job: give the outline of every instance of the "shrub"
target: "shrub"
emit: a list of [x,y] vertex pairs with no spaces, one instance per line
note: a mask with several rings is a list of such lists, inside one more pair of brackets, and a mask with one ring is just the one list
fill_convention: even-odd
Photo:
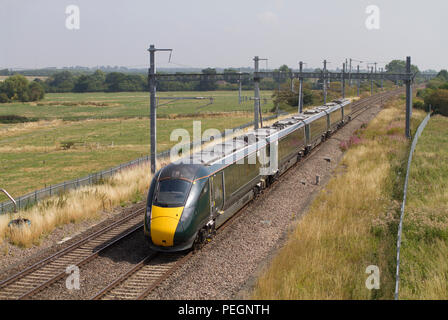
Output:
[[43,99],[44,97],[45,92],[43,86],[39,83],[34,81],[30,83],[28,87],[28,93],[29,101],[37,101]]
[[418,101],[414,101],[413,104],[413,108],[424,110],[425,110],[425,105],[423,101],[417,100]]
[[19,74],[17,74],[8,78],[1,84],[0,89],[0,102],[3,103],[11,101],[19,101],[23,102],[32,101],[36,101],[42,99],[44,96],[45,91],[41,84],[35,81],[30,83],[25,77]]
[[9,98],[8,97],[6,94],[6,93],[1,92],[0,95],[0,103],[5,103],[9,102]]
[[435,112],[444,116],[448,116],[448,90],[444,89],[436,89],[438,90],[434,90],[431,94],[426,97],[425,98],[425,104],[427,105],[431,105],[432,108]]
[[36,121],[36,119],[31,119],[23,116],[13,115],[0,115],[0,123],[23,123],[27,122]]
[[67,142],[62,142],[60,143],[63,150],[68,150],[72,148],[75,144],[75,142],[71,141],[65,141]]

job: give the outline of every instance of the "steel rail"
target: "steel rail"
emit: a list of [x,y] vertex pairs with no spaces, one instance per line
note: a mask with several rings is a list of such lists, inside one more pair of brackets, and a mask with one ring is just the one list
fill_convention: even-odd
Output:
[[124,238],[135,232],[143,226],[143,222],[136,223],[145,208],[141,208],[121,219],[101,229],[57,252],[52,255],[41,260],[21,271],[0,282],[0,299],[12,299],[10,298],[22,299],[27,298],[44,288],[50,285],[65,275],[65,268],[69,265],[81,265],[95,258],[98,254]]

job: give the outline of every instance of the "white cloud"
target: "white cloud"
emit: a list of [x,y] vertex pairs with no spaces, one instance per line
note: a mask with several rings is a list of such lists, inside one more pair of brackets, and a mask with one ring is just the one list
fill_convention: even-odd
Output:
[[279,20],[278,16],[274,13],[270,11],[267,11],[260,13],[257,15],[257,19],[262,23],[267,24],[273,24],[278,22]]

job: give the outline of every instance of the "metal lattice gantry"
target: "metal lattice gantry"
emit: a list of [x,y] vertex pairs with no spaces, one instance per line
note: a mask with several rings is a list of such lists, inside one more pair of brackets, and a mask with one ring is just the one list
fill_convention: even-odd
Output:
[[[155,51],[172,51],[172,49],[156,49],[152,44],[149,49],[151,66],[148,75],[150,95],[151,143],[151,172],[155,174],[156,166],[156,106],[157,106],[155,93],[156,89],[156,84],[160,81],[212,81],[227,80],[231,78],[236,78],[239,83],[239,103],[241,103],[241,82],[243,78],[252,80],[254,85],[254,128],[257,129],[262,118],[260,106],[260,100],[259,89],[260,81],[264,78],[271,78],[278,82],[288,80],[299,79],[299,95],[298,110],[300,113],[303,109],[303,95],[302,88],[304,79],[318,79],[322,81],[324,93],[324,103],[326,103],[326,82],[333,80],[342,82],[342,98],[345,94],[345,81],[349,81],[349,87],[352,80],[357,80],[358,94],[361,80],[371,80],[371,88],[373,91],[373,81],[382,80],[388,80],[394,82],[402,81],[406,87],[406,121],[405,134],[407,138],[411,138],[410,131],[410,120],[412,109],[412,84],[414,80],[415,74],[411,72],[411,57],[406,57],[406,72],[402,73],[392,73],[384,72],[380,68],[380,72],[376,72],[376,64],[374,73],[372,67],[369,72],[359,72],[359,64],[357,67],[357,72],[352,72],[351,66],[351,62],[359,60],[350,59],[350,69],[348,70],[348,62],[344,63],[341,72],[335,72],[327,70],[326,65],[328,61],[324,59],[324,69],[320,71],[307,72],[303,71],[303,62],[300,63],[300,68],[298,72],[288,71],[259,71],[259,61],[268,59],[261,59],[257,56],[254,57],[254,72],[216,73],[211,74],[201,73],[186,73],[166,74],[162,73],[156,74],[155,69]],[[428,79],[434,75],[425,74]]]
[[[395,73],[373,72],[373,67],[371,68],[371,72],[365,72],[349,73],[345,72],[346,65],[343,66],[342,72],[336,72],[328,71],[326,67],[327,61],[324,59],[324,69],[319,72],[305,72],[301,71],[297,72],[281,72],[269,71],[261,72],[256,70],[253,75],[254,81],[255,83],[264,78],[273,78],[281,80],[285,80],[293,78],[302,79],[319,79],[323,81],[324,97],[324,103],[326,103],[326,82],[329,80],[337,80],[345,84],[345,81],[351,79],[358,80],[358,87],[361,80],[369,80],[372,82],[371,86],[373,86],[373,81],[377,80],[404,81],[406,88],[406,121],[405,134],[407,138],[411,138],[410,129],[410,119],[412,111],[412,88],[411,86],[414,80],[415,74],[411,72],[411,57],[406,57],[406,73]],[[304,96],[299,93],[299,100]]]

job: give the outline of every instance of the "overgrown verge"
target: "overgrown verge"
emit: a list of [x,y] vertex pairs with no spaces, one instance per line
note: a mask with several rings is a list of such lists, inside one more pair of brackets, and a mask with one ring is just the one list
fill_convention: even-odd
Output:
[[[306,214],[299,223],[295,231],[290,234],[286,244],[259,278],[253,293],[253,298],[260,299],[389,299],[393,297],[396,248],[396,236],[403,185],[409,142],[404,136],[404,99],[397,99],[389,103],[368,126],[357,131],[349,141],[341,144],[341,148],[349,148],[335,174],[326,187],[317,197]],[[367,290],[366,285],[366,268],[371,265],[378,266],[380,271],[380,290]],[[413,111],[413,129],[424,116],[423,111]]]
[[448,299],[448,293],[448,161],[448,118],[437,115],[430,120],[418,142],[410,170],[409,185],[403,225],[403,231],[400,270],[400,286],[399,299]]
[[[57,197],[53,197],[42,201],[28,210],[20,212],[16,214],[8,214],[0,215],[0,243],[6,239],[11,243],[23,247],[28,247],[39,244],[42,239],[56,228],[68,223],[73,223],[85,220],[99,218],[102,212],[130,202],[136,203],[142,199],[149,186],[151,180],[149,164],[146,164],[118,173],[111,178],[100,184],[82,187],[68,192]],[[18,217],[26,218],[31,221],[31,226],[7,226],[10,220]]]

